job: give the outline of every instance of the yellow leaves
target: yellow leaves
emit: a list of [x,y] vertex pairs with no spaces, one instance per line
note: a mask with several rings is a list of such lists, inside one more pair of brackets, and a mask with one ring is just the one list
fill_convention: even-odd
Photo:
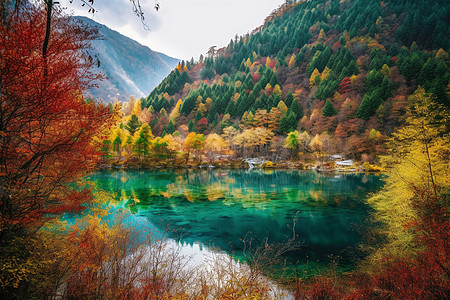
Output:
[[248,58],[244,65],[247,67],[250,67],[252,64],[251,60],[249,59],[251,58]]
[[323,142],[321,136],[318,134],[316,134],[312,139],[310,142],[309,146],[316,152],[320,153],[323,149]]
[[266,128],[258,127],[244,130],[241,134],[236,135],[233,139],[233,144],[245,147],[246,148],[256,146],[261,146],[266,144],[270,142],[273,136],[273,132]]
[[182,100],[180,99],[179,99],[171,113],[169,117],[170,120],[171,118],[175,121],[177,121],[178,120],[180,116],[180,111],[179,113],[182,104]]
[[381,71],[379,72],[383,75],[387,77],[390,75],[391,71],[389,67],[389,65],[388,67],[385,63],[382,67]]
[[203,116],[206,116],[206,114],[208,110],[205,104],[204,103],[200,103],[198,108],[199,109],[197,110],[201,112]]
[[182,71],[181,63],[179,62],[176,67],[176,68],[179,72],[181,75]]
[[292,54],[290,58],[288,63],[288,67],[291,69],[295,67],[296,55],[294,54]]
[[380,131],[376,131],[378,130],[372,128],[369,134],[369,140],[374,140],[381,139],[382,137],[382,135]]
[[320,29],[320,31],[318,37],[318,41],[321,42],[325,41],[326,37],[326,35],[323,29]]
[[227,149],[228,149],[228,144],[220,135],[212,133],[207,136],[205,142],[205,151],[215,152],[213,153],[219,154]]
[[413,241],[414,234],[404,226],[410,222],[419,220],[418,212],[413,206],[420,201],[424,201],[422,194],[428,197],[434,194],[438,197],[441,190],[448,189],[450,178],[449,172],[450,162],[449,158],[450,140],[444,124],[449,120],[448,114],[440,106],[433,102],[421,87],[409,98],[412,105],[405,126],[394,133],[388,143],[390,155],[381,158],[382,163],[386,166],[388,175],[384,188],[368,200],[369,204],[375,208],[377,220],[384,224],[383,233],[387,238],[387,245],[372,256],[374,260],[384,253],[391,255],[407,255],[412,253],[416,250]]
[[288,109],[284,102],[285,101],[280,100],[277,106],[277,107],[281,112],[284,115],[287,111]]
[[440,60],[441,60],[445,61],[449,59],[449,54],[441,48],[437,51],[437,52],[435,57]]
[[282,92],[280,86],[277,84],[276,84],[272,92],[273,95],[276,95],[281,96]]
[[265,63],[266,67],[270,67],[271,63],[270,57],[267,57],[266,60],[266,65]]
[[141,106],[141,102],[140,99],[137,99],[135,102],[134,106],[131,112],[131,115],[135,115],[139,118],[141,115],[142,110]]
[[232,99],[234,103],[235,102],[236,103],[240,96],[240,93],[235,93]]
[[321,80],[325,80],[328,79],[331,71],[328,67],[329,66],[326,66],[323,71],[321,75]]
[[[316,67],[312,73],[310,77],[310,88],[311,88],[316,85],[320,82],[320,73]],[[319,78],[319,82],[317,82],[317,78]]]

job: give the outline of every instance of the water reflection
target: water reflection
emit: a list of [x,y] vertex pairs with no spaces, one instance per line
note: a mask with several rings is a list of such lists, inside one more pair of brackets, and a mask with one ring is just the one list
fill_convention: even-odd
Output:
[[242,249],[242,238],[249,232],[258,242],[267,237],[270,242],[282,242],[292,235],[290,227],[295,216],[299,217],[295,229],[304,243],[304,247],[295,253],[291,253],[286,257],[292,262],[304,262],[309,259],[326,262],[330,254],[342,256],[342,264],[350,264],[355,258],[355,251],[349,250],[361,241],[361,229],[364,230],[369,208],[365,205],[363,200],[368,193],[380,187],[382,183],[378,176],[361,174],[337,174],[329,175],[306,171],[287,170],[283,171],[272,171],[254,170],[250,171],[232,170],[171,170],[167,171],[111,171],[98,173],[91,176],[91,180],[96,183],[97,188],[113,193],[118,201],[126,201],[132,213],[145,217],[162,230],[166,223],[184,232],[183,241],[189,243],[200,242],[239,254]]

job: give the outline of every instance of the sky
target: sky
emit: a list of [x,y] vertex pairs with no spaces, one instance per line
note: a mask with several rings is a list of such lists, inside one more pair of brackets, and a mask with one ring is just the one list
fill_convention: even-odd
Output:
[[205,55],[211,45],[220,48],[227,45],[236,34],[240,36],[250,32],[254,29],[263,24],[264,20],[272,11],[285,2],[284,0],[158,0],[161,8],[156,12],[154,8],[155,0],[140,0],[149,30],[145,30],[139,18],[133,14],[131,0],[94,0],[94,6],[96,10],[93,16],[84,5],[83,8],[81,0],[60,0],[61,6],[66,8],[65,12],[70,14],[86,16],[143,44],[155,51],[161,52],[175,58],[189,60],[193,57],[197,61],[201,53]]

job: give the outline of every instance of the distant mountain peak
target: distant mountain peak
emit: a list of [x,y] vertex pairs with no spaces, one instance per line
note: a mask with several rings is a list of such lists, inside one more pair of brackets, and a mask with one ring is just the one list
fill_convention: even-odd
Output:
[[116,98],[120,101],[127,100],[131,94],[137,97],[142,97],[146,95],[164,79],[176,66],[179,60],[153,50],[107,27],[88,18],[76,16],[78,17],[74,17],[82,22],[98,28],[100,34],[103,38],[92,42],[92,46],[91,55],[99,58],[99,71],[104,73],[108,79],[98,82],[98,88],[91,88],[85,95],[89,97],[97,98],[106,103],[112,103]]

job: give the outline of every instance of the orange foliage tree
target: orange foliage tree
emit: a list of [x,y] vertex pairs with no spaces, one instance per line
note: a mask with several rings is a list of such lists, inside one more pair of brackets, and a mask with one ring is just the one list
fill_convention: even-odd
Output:
[[[4,10],[2,5],[0,31],[0,94],[1,98],[0,115],[0,244],[3,249],[1,259],[6,259],[8,246],[16,247],[17,243],[11,240],[23,237],[22,241],[26,244],[27,238],[44,223],[47,216],[68,211],[78,211],[83,208],[82,203],[89,201],[91,191],[71,188],[71,183],[91,169],[97,159],[96,150],[92,142],[92,136],[98,133],[108,125],[111,115],[107,107],[83,99],[81,90],[91,86],[98,77],[92,70],[93,60],[85,51],[91,40],[97,37],[97,32],[72,19],[57,16],[53,18],[46,53],[43,55],[43,41],[46,34],[46,12],[40,6],[18,5],[13,13]],[[22,253],[25,257],[31,249],[26,249]]]

